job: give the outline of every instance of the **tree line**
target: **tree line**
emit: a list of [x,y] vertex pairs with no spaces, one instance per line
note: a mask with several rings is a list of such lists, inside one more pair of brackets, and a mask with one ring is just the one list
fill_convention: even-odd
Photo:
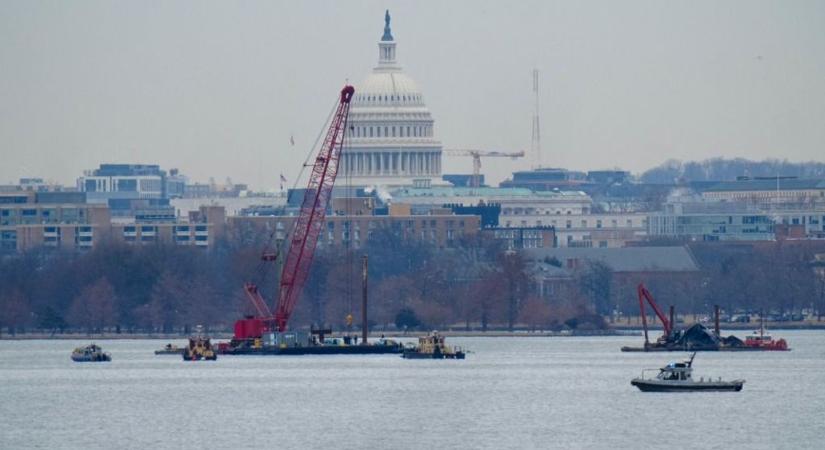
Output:
[[[633,274],[618,273],[604,263],[590,262],[567,272],[553,289],[541,288],[535,265],[518,252],[506,251],[497,241],[477,235],[466,237],[451,248],[439,249],[424,241],[402,239],[387,228],[375,230],[363,248],[353,249],[322,245],[316,252],[310,276],[290,323],[293,328],[328,326],[340,330],[361,325],[361,256],[369,255],[369,319],[374,330],[440,329],[489,330],[587,328],[605,328],[605,318],[639,315],[635,284],[643,280],[663,308],[675,304],[679,313],[708,315],[715,303],[730,311],[774,311],[778,313],[825,310],[825,280],[817,276],[812,262],[817,254],[825,254],[825,242],[771,242],[752,244],[694,243],[688,244],[701,269],[697,272]],[[278,284],[279,263],[263,263],[260,257],[264,236],[215,242],[210,250],[161,243],[145,246],[103,242],[84,253],[40,249],[0,259],[0,329],[10,334],[27,330],[101,332],[186,333],[197,324],[213,329],[230,330],[235,320],[255,312],[241,289],[245,281],[256,282],[272,307]],[[542,262],[561,268],[560,261],[549,259]]]
[[[66,330],[87,332],[184,333],[199,324],[215,329],[230,330],[235,319],[255,313],[242,291],[243,282],[256,282],[272,307],[280,269],[278,263],[263,263],[260,258],[265,236],[247,235],[216,242],[209,251],[191,247],[162,243],[140,246],[101,241],[86,253],[38,249],[0,259],[0,326],[8,333],[36,330],[58,333]],[[390,230],[375,230],[363,248],[355,249],[321,245],[316,253],[309,279],[290,323],[291,327],[329,326],[339,329],[360,325],[347,320],[347,316],[361,318],[361,255],[369,256],[369,317],[372,326],[387,330],[440,328],[460,326],[466,329],[514,328],[522,324],[539,327],[559,326],[575,317],[593,315],[585,300],[578,298],[554,306],[537,296],[527,263],[520,254],[506,251],[495,241],[477,236],[468,237],[449,249],[439,249],[424,241],[402,239]]]

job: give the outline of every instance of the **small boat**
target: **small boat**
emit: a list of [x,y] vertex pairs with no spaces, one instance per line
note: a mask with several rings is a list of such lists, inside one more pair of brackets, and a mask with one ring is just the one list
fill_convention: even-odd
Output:
[[111,361],[111,354],[103,352],[102,348],[94,344],[88,345],[89,346],[75,348],[71,355],[71,359],[76,362],[104,362]]
[[[746,380],[721,381],[721,377],[716,380],[701,378],[697,382],[692,376],[692,363],[696,353],[694,352],[690,359],[682,362],[672,362],[659,369],[646,369],[642,371],[641,377],[632,379],[631,384],[642,391],[649,392],[681,392],[704,391],[741,391]],[[645,378],[645,371],[658,370],[659,372],[655,378]]]
[[465,352],[459,347],[451,347],[445,344],[444,336],[439,335],[438,331],[434,331],[425,336],[419,338],[418,345],[409,344],[403,349],[402,357],[409,359],[465,359]]
[[787,343],[784,339],[780,339],[774,340],[770,334],[765,331],[764,320],[764,314],[760,314],[760,329],[755,331],[744,340],[744,345],[751,348],[770,351],[785,351],[789,350]]
[[202,329],[199,325],[195,334],[189,338],[188,346],[183,349],[182,354],[183,360],[188,361],[207,360],[211,360],[213,361],[217,359],[217,353],[213,347],[209,338],[203,334]]
[[161,349],[153,351],[155,355],[178,355],[183,354],[184,348],[179,347],[176,345],[169,343]]

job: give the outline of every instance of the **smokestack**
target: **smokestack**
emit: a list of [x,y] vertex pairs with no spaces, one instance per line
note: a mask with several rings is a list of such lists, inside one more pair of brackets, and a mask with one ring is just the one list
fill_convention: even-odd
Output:
[[714,310],[715,332],[718,338],[721,336],[720,331],[720,309],[719,305],[714,305]]
[[362,345],[367,345],[368,327],[367,302],[368,261],[368,256],[364,254],[363,259],[362,286]]

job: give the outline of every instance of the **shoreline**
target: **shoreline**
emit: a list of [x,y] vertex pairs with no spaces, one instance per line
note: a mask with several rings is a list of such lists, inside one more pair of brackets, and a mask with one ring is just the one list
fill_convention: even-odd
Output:
[[[499,330],[493,330],[485,332],[474,330],[470,331],[456,330],[439,330],[440,334],[449,337],[554,337],[558,338],[571,337],[601,337],[616,336],[633,337],[642,336],[643,330],[639,327],[634,325],[614,326],[605,330],[535,331],[521,330],[512,332]],[[33,332],[13,335],[5,333],[0,337],[0,341],[47,340],[150,340],[165,341],[186,340],[190,336],[183,334],[127,333],[106,333],[98,334],[76,333],[55,333]],[[797,330],[825,330],[825,322],[798,324],[788,324],[784,326],[770,326],[769,329],[774,332]],[[370,339],[389,338],[416,338],[427,335],[428,331],[398,332],[370,332]],[[727,332],[740,333],[753,331],[759,324],[737,324],[733,326],[728,324],[722,327],[723,334]],[[217,340],[229,340],[233,337],[231,332],[215,332],[210,334],[211,338]],[[661,332],[661,327],[653,327],[649,329],[654,332]],[[680,324],[680,327],[688,327],[692,324]],[[345,333],[333,333],[339,335]]]

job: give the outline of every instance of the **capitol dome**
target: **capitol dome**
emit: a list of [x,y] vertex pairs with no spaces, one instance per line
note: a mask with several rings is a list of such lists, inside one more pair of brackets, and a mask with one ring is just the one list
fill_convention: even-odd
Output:
[[378,43],[379,53],[378,64],[362,83],[355,85],[355,92],[349,114],[346,144],[343,151],[339,176],[344,176],[350,185],[363,187],[395,187],[426,186],[446,184],[441,180],[441,144],[434,138],[433,129],[434,122],[422,94],[414,80],[403,72],[396,60],[396,43],[391,34],[389,12],[385,16],[384,34]]

